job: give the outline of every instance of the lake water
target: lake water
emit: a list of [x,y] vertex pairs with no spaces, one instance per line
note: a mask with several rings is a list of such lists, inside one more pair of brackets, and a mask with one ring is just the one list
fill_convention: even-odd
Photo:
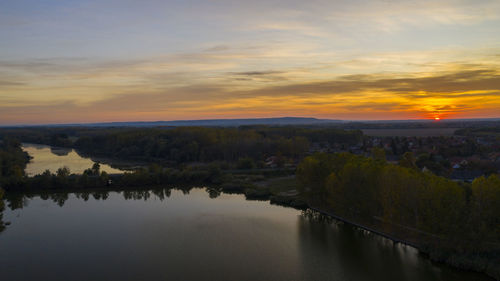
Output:
[[18,197],[7,201],[3,220],[11,223],[0,235],[0,280],[213,280],[350,280],[354,281],[451,280],[472,281],[489,280],[482,275],[460,271],[444,266],[434,264],[413,249],[347,225],[333,222],[324,217],[259,201],[248,201],[241,195],[209,195],[203,188],[186,191],[161,189],[152,191],[55,194],[29,197]]
[[[80,156],[74,149],[68,148],[58,148],[45,145],[23,143],[22,148],[33,158],[28,164],[25,171],[28,176],[32,176],[43,173],[47,169],[54,173],[61,167],[66,166],[70,169],[71,173],[81,174],[85,170],[92,167],[95,162],[91,159]],[[100,166],[102,171],[112,174],[119,173],[123,173],[123,171],[101,163]]]

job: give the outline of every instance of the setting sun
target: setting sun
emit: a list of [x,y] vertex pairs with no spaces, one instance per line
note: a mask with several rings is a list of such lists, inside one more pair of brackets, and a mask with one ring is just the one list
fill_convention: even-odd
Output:
[[440,117],[436,117],[434,118],[436,121],[440,120]]

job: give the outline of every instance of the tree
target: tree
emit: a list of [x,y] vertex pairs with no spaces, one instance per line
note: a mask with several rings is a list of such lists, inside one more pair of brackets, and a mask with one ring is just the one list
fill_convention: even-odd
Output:
[[416,160],[414,154],[411,152],[405,152],[402,156],[399,162],[399,165],[406,168],[417,169]]
[[475,179],[472,185],[472,201],[471,199],[473,221],[476,227],[476,232],[481,234],[482,237],[478,237],[479,239],[493,241],[500,241],[500,179],[498,175],[491,175],[487,178],[483,176]]
[[4,191],[1,187],[0,190],[0,232],[4,229],[4,225],[2,220],[3,216],[4,204],[3,200],[4,192]]
[[110,181],[108,173],[104,171],[102,171],[99,177],[100,179],[101,184],[104,185],[108,186],[110,183]]
[[68,178],[70,175],[70,170],[68,167],[64,166],[65,167],[59,168],[56,172],[56,185],[60,188],[67,187],[69,179]]
[[248,157],[238,158],[237,168],[240,169],[253,169],[255,166],[255,164],[252,158]]
[[96,163],[94,163],[91,169],[92,169],[92,174],[96,176],[98,176],[100,173],[100,165],[97,161]]
[[383,148],[373,147],[371,150],[371,154],[373,158],[373,159],[378,160],[385,162],[386,160],[386,153],[384,149]]
[[69,177],[70,173],[70,169],[66,166],[59,168],[56,172],[56,176],[60,178],[65,178]]

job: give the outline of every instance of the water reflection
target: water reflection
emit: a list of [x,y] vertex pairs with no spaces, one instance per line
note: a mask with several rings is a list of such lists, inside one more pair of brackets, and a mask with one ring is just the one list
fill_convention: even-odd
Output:
[[[69,193],[67,192],[55,192],[33,193],[32,194],[26,193],[9,193],[4,199],[9,210],[21,209],[28,206],[29,202],[34,199],[39,198],[45,201],[48,200],[57,204],[58,206],[63,207],[65,203],[69,198],[70,194],[76,198],[87,202],[91,197],[95,200],[107,200],[111,192],[122,195],[123,199],[128,200],[142,200],[147,201],[151,199],[162,201],[169,197],[173,190],[181,192],[185,195],[188,195],[192,189],[197,187],[173,187],[171,188],[162,188],[143,190],[127,190],[119,191],[97,190],[85,190]],[[213,196],[214,190],[210,188],[204,188],[210,198],[217,198]],[[221,194],[218,191],[217,197]]]
[[[489,280],[482,275],[461,272],[432,263],[413,249],[336,221],[313,211],[299,211],[259,201],[246,201],[242,195],[228,195],[209,188],[176,187],[149,190],[99,191],[86,190],[75,193],[53,193],[18,195],[9,194],[5,199],[7,219],[14,223],[0,235],[0,271],[7,280],[31,280],[43,275],[45,279],[76,280],[200,280],[204,279],[221,280],[423,280]],[[77,270],[83,266],[92,268],[92,272]]]
[[58,156],[66,156],[70,154],[73,150],[73,149],[68,148],[54,147],[50,147],[50,152]]
[[[429,280],[490,280],[486,277],[475,273],[460,271],[447,266],[435,264],[418,252],[415,248],[401,244],[341,222],[334,220],[315,211],[306,210],[298,220],[299,244],[300,255],[303,263],[302,268],[307,271],[302,274],[313,280],[320,280],[331,272],[336,272],[329,280],[406,280],[410,281]],[[312,267],[308,265],[312,263],[318,266]]]
[[2,199],[3,197],[3,190],[0,189],[0,232],[2,232],[5,228],[3,220],[4,203]]
[[[47,169],[54,173],[60,168],[64,166],[68,167],[72,173],[81,174],[85,170],[91,167],[96,162],[89,158],[85,158],[78,154],[74,149],[54,147],[44,145],[23,143],[23,148],[32,158],[28,164],[25,171],[28,176],[32,176],[43,173]],[[106,172],[109,174],[123,173],[123,171],[106,164],[101,164],[101,170]]]

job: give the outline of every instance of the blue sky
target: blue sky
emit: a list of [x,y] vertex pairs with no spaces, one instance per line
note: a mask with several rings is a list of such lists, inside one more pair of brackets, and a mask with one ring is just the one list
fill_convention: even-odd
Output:
[[0,124],[115,121],[287,116],[306,116],[347,119],[386,119],[431,118],[437,115],[448,118],[497,117],[500,110],[500,1],[494,1],[165,1],[29,1],[18,0],[0,2]]

